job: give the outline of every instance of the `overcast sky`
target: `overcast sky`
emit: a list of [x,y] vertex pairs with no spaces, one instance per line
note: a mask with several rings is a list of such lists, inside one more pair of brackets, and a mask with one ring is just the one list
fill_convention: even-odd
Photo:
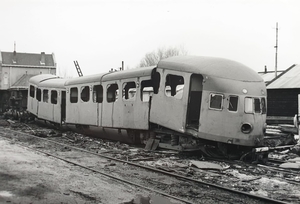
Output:
[[275,68],[275,57],[276,21],[279,25],[278,70],[289,68],[293,64],[300,64],[300,0],[197,0],[193,1],[183,0],[87,0],[0,0],[0,14],[1,24],[0,51],[14,51],[14,42],[16,42],[16,52],[35,53],[46,52],[47,54],[54,53],[56,57],[57,66],[61,75],[77,76],[76,70],[73,61],[77,60],[84,75],[106,72],[111,68],[117,68],[121,66],[121,61],[125,62],[125,68],[135,68],[146,53],[162,47],[183,47],[191,55],[222,57],[240,62],[257,71],[263,71],[266,64],[269,71]]

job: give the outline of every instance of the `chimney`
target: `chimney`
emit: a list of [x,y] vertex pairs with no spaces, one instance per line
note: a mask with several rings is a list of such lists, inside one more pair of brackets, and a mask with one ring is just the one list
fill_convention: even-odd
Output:
[[264,72],[267,73],[267,66],[265,64],[265,67],[264,70],[265,68]]
[[40,63],[41,65],[45,65],[45,52],[41,52],[41,58]]

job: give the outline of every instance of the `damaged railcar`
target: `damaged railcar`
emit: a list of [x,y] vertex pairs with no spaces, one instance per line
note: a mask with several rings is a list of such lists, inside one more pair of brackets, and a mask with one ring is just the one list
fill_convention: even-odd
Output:
[[[179,56],[166,59],[159,62],[156,69],[161,79],[159,90],[152,98],[149,122],[152,124],[156,124],[158,128],[164,127],[170,129],[169,134],[165,131],[159,135],[169,143],[159,145],[179,149],[196,148],[204,142],[210,141],[214,143],[225,151],[233,147],[248,147],[261,146],[263,141],[264,132],[266,128],[266,88],[263,80],[255,71],[237,62],[225,59],[208,57]],[[171,88],[171,94],[166,93]]]
[[61,125],[65,121],[66,113],[66,96],[65,83],[66,79],[63,79],[53,75],[47,74],[43,74],[41,75],[37,75],[29,79],[28,105],[27,110],[37,118],[43,120],[52,122],[52,123]]
[[[162,60],[156,66],[81,77],[67,80],[64,85],[66,92],[66,102],[61,110],[66,110],[65,117],[65,123],[84,127],[93,126],[116,129],[122,134],[132,137],[137,141],[141,141],[151,148],[154,143],[160,147],[179,150],[195,150],[200,149],[208,143],[219,147],[225,151],[233,147],[254,147],[261,146],[266,125],[266,88],[264,82],[256,72],[241,64],[230,60],[210,57],[178,56]],[[32,107],[30,111],[36,111]]]

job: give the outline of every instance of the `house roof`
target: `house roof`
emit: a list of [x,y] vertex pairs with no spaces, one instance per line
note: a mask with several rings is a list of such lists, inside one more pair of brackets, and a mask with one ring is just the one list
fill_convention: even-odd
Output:
[[[269,83],[271,81],[275,78],[275,71],[270,71],[266,72],[258,72],[258,74],[262,77],[265,82],[265,83]],[[285,71],[277,71],[277,76],[284,72]]]
[[300,65],[294,64],[285,71],[281,73],[278,77],[274,79],[267,84],[267,89],[285,89],[296,88],[300,88]]
[[[38,53],[40,54],[31,53],[27,53],[9,52],[1,52],[0,61],[0,63],[2,63],[2,66],[8,65],[11,66],[44,66],[49,66],[53,67],[56,66],[55,63],[54,55],[52,54],[45,54],[44,52]],[[2,58],[2,62],[1,61]]]
[[29,84],[29,79],[33,76],[35,75],[29,75],[25,74],[15,82],[10,88],[11,89],[27,89]]

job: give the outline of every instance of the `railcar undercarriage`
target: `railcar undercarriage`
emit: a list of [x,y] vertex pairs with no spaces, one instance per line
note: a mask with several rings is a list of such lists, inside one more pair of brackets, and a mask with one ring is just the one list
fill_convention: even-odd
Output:
[[240,160],[248,162],[253,162],[266,163],[268,159],[268,154],[272,151],[279,149],[285,149],[290,147],[294,145],[286,145],[275,147],[252,147],[236,145],[218,142],[201,139],[197,138],[187,135],[176,132],[169,129],[158,126],[156,126],[150,134],[148,132],[144,132],[142,137],[140,138],[142,143],[146,144],[145,148],[149,150],[154,150],[158,148],[168,149],[173,150],[185,152],[197,151],[201,152],[205,156],[214,158],[236,160]]

